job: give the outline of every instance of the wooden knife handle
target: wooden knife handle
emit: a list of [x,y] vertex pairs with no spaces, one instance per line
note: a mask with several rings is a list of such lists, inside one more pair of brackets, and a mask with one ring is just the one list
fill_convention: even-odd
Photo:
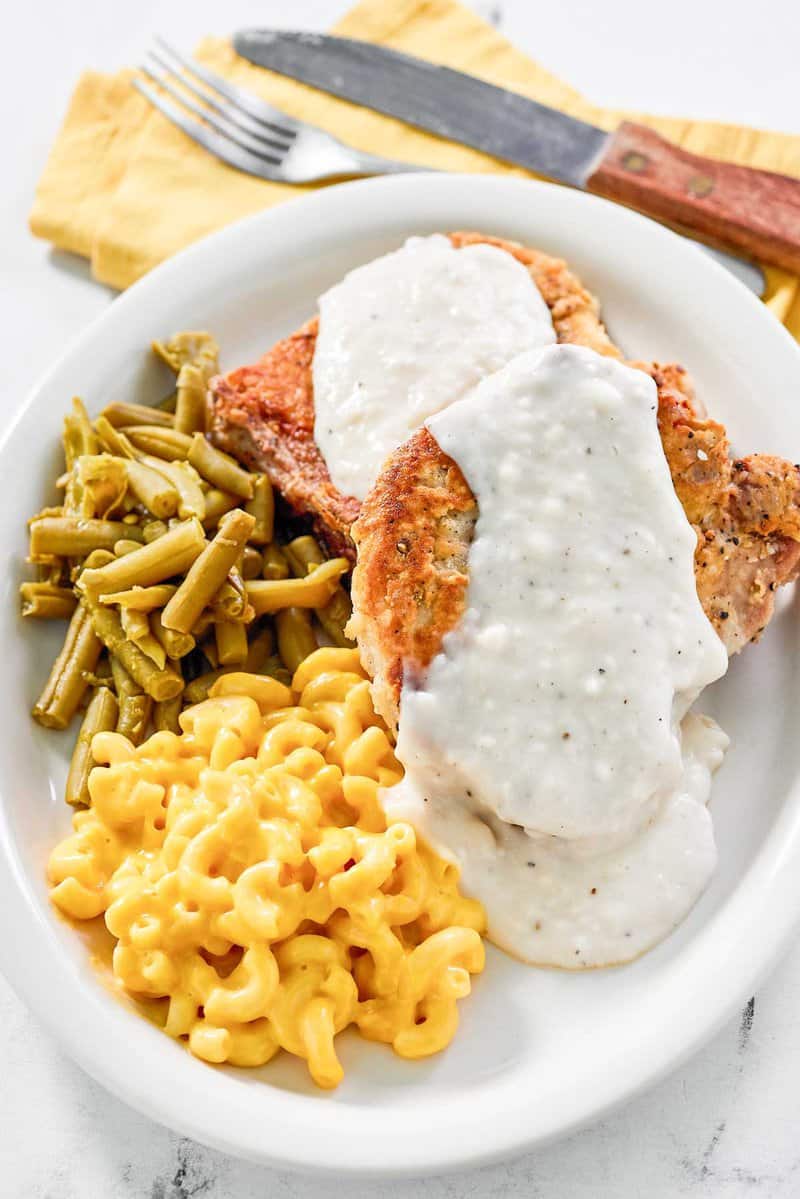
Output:
[[598,167],[587,182],[587,190],[622,203],[662,221],[692,231],[710,243],[800,273],[800,180],[783,175],[721,162],[684,151],[647,127],[625,121],[616,131]]

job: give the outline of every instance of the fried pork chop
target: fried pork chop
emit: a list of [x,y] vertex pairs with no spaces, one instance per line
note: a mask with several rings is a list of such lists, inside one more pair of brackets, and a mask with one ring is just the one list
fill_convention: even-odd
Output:
[[[314,437],[313,359],[318,326],[316,317],[275,346],[256,363],[211,380],[212,440],[253,469],[266,472],[294,512],[309,519],[329,553],[360,559],[353,584],[354,626],[366,665],[376,680],[377,702],[389,723],[395,726],[404,671],[423,672],[463,612],[467,582],[467,553],[477,514],[476,503],[457,465],[444,455],[424,428],[393,454],[364,505],[335,488]],[[695,566],[700,601],[731,654],[758,637],[772,614],[775,589],[800,574],[800,470],[784,460],[760,454],[732,461],[724,426],[706,418],[682,366],[636,363],[653,377],[658,389],[658,425],[677,494],[698,536]],[[513,242],[473,232],[450,233],[455,248],[485,242],[507,251],[526,267],[549,308],[558,339],[622,359],[600,319],[598,302],[561,260]]]
[[[353,581],[354,614],[349,631],[357,637],[364,665],[373,678],[375,705],[392,729],[397,726],[403,679],[420,677],[464,612],[468,582],[468,551],[478,513],[477,503],[458,465],[443,452],[427,429],[421,428],[391,456],[365,502],[352,533],[359,554]],[[649,368],[658,388],[658,426],[676,492],[696,533],[695,571],[698,593],[704,609],[730,654],[757,639],[773,612],[775,589],[800,574],[800,467],[767,454],[732,460],[724,427],[698,413],[685,372],[677,366]]]
[[[350,529],[361,505],[355,497],[343,495],[333,484],[323,457],[314,439],[314,405],[312,368],[318,325],[315,317],[293,334],[275,345],[257,363],[214,378],[210,385],[212,409],[211,435],[216,444],[255,470],[266,472],[295,514],[310,518],[315,531],[331,555],[343,555],[356,560]],[[600,320],[598,303],[562,261],[505,240],[467,231],[449,234],[455,248],[481,243],[494,245],[512,254],[529,272],[549,308],[558,340],[591,347],[600,353],[621,357]]]

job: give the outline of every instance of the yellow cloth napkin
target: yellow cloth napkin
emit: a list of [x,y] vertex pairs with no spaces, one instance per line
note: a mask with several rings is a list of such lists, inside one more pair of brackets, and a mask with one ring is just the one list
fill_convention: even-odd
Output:
[[[81,77],[38,187],[30,220],[31,230],[59,247],[89,257],[94,277],[117,288],[125,288],[159,262],[195,240],[239,218],[303,193],[307,189],[262,181],[229,168],[193,143],[150,106],[130,85],[131,72],[110,76],[88,71]],[[694,152],[800,177],[800,137],[717,123],[625,113],[598,108],[518,50],[476,14],[453,0],[362,0],[337,25],[334,32],[379,43],[471,73],[611,130],[624,117],[634,117]],[[297,117],[310,120],[358,148],[441,169],[528,175],[479,152],[428,135],[404,124],[261,69],[238,57],[228,42],[208,38],[197,49],[197,56],[210,67]],[[768,305],[800,341],[800,280],[784,271],[769,269]]]

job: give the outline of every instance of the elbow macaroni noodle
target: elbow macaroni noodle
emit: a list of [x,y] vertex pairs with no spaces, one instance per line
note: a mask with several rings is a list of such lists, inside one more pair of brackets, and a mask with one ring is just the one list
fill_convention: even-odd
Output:
[[375,713],[357,651],[323,648],[301,663],[289,688],[269,677],[232,673],[217,680],[211,698],[182,714],[182,736],[161,730],[136,749],[120,733],[98,733],[93,742],[94,767],[88,783],[92,806],[74,815],[74,832],[53,850],[48,869],[54,903],[67,915],[84,921],[103,914],[115,941],[113,975],[132,994],[164,1000],[164,1030],[187,1041],[192,1054],[211,1062],[258,1067],[282,1048],[305,1059],[314,1081],[322,1087],[335,1087],[343,1077],[333,1038],[351,1023],[368,1039],[386,1042],[402,1057],[415,1058],[439,1051],[451,1041],[458,1024],[457,1001],[470,992],[470,976],[484,968],[484,910],[458,893],[458,868],[434,854],[405,822],[387,825],[377,794],[403,775],[385,727]]

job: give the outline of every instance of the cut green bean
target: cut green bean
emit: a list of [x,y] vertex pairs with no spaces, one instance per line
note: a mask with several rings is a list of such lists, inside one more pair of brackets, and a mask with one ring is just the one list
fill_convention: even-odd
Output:
[[227,622],[216,622],[215,627],[215,635],[218,661],[220,666],[235,665],[241,665],[246,662],[248,655],[248,644],[245,629],[241,623]]
[[26,582],[20,585],[20,594],[22,602],[22,615],[27,618],[48,619],[70,618],[75,610],[77,599],[72,589],[47,582]]
[[163,623],[161,611],[154,611],[150,618],[150,623],[153,634],[163,647],[168,658],[175,661],[180,660],[193,650],[195,646],[195,638],[189,633],[185,633],[166,628]]
[[111,672],[118,700],[119,709],[116,727],[116,731],[127,737],[135,745],[139,745],[144,738],[153,708],[153,701],[127,672],[118,658],[114,657],[111,660]]
[[[201,614],[226,580],[229,572],[238,560],[254,524],[254,517],[238,508],[224,517],[214,538],[194,561],[175,594],[163,610],[162,619],[165,627],[186,633],[190,633]],[[154,547],[162,544],[165,539],[161,539]]]
[[251,545],[247,545],[243,552],[241,566],[241,573],[244,580],[250,580],[260,578],[263,567],[263,558],[259,551]]
[[194,517],[204,521],[206,513],[206,504],[200,478],[196,471],[185,461],[168,462],[148,455],[141,455],[141,463],[167,479],[178,496],[178,516],[182,519]]
[[134,609],[144,612],[151,612],[164,606],[175,592],[176,586],[172,584],[158,584],[150,587],[141,587],[135,586],[127,590],[106,594],[102,594],[98,597],[100,602],[107,605],[117,605]]
[[205,433],[207,420],[207,377],[197,365],[186,363],[181,368],[177,378],[177,399],[175,415],[175,428],[182,433],[191,434],[198,432]]
[[33,708],[33,717],[41,724],[47,727],[62,729],[66,728],[77,710],[87,688],[87,675],[95,671],[102,648],[101,640],[96,634],[89,612],[83,604],[79,604],[70,621],[63,646],[53,665],[50,675],[40,696]]
[[166,652],[163,646],[152,632],[147,613],[128,607],[120,609],[119,614],[120,622],[126,637],[136,645],[160,670],[166,666]]
[[254,490],[254,476],[239,466],[232,457],[214,448],[206,439],[202,433],[194,433],[188,459],[202,477],[213,486],[247,500],[252,499]]
[[[344,632],[352,613],[352,604],[347,592],[339,583],[333,591],[328,602],[314,610],[322,627],[335,646],[342,648],[352,648],[356,645]],[[294,574],[299,577],[303,577],[326,559],[315,538],[309,535],[305,535],[292,540],[284,549]]]
[[165,342],[156,341],[152,342],[152,349],[173,371],[177,375],[184,364],[191,363],[201,368],[208,378],[218,370],[218,346],[216,340],[209,333],[201,331],[186,331],[175,335]]
[[269,675],[277,680],[287,686],[291,686],[292,675],[283,663],[280,657],[276,654],[267,658],[261,668],[261,673]]
[[208,698],[209,691],[218,678],[225,674],[234,672],[237,668],[232,666],[215,669],[199,676],[186,685],[184,692],[184,701],[188,704],[194,704],[202,702]]
[[246,510],[254,516],[256,522],[250,539],[253,544],[259,546],[268,544],[272,541],[274,529],[274,498],[272,486],[266,475],[260,474],[255,476],[253,484],[253,495],[246,505]]
[[138,541],[143,539],[140,530],[121,521],[85,520],[70,516],[47,516],[34,519],[30,526],[30,552],[34,559],[47,555],[66,557],[82,557],[97,549],[113,549],[114,544],[122,538],[129,537]]
[[318,609],[327,604],[337,587],[339,578],[349,569],[349,562],[343,558],[329,560],[316,567],[304,577],[284,580],[257,580],[246,583],[247,597],[257,616],[289,607],[297,607]]
[[94,427],[102,445],[110,454],[128,460],[134,460],[136,452],[125,433],[113,426],[104,416],[99,416],[95,422]]
[[183,705],[183,698],[181,694],[171,699],[155,703],[153,711],[153,726],[155,731],[165,731],[180,734],[179,716]]
[[204,527],[208,530],[214,529],[224,515],[241,504],[239,497],[215,488],[210,488],[205,494],[205,510]]
[[95,691],[85,713],[73,752],[65,790],[65,801],[72,806],[88,806],[90,802],[88,786],[89,775],[94,765],[91,750],[93,737],[98,733],[112,731],[117,727],[118,701],[108,686],[100,686]]
[[141,544],[140,542],[132,540],[129,538],[124,538],[114,544],[113,550],[115,558],[122,557],[139,549]]
[[158,520],[154,520],[143,523],[142,527],[142,534],[145,543],[149,544],[165,534],[169,531],[169,527],[164,521]]
[[73,464],[72,473],[77,482],[76,494],[80,494],[80,506],[81,516],[85,518],[108,518],[112,512],[124,507],[128,481],[126,460],[104,453],[93,455],[83,455]]
[[175,420],[172,414],[161,409],[128,402],[113,402],[104,408],[101,415],[115,428],[126,428],[130,426],[150,425],[170,428],[174,427]]
[[280,546],[273,542],[263,548],[262,552],[263,566],[263,577],[268,580],[287,579],[290,573],[290,566],[285,554]]
[[245,666],[246,670],[251,673],[259,673],[274,650],[274,637],[270,625],[265,625],[257,633],[250,638]]
[[300,663],[318,648],[309,613],[306,608],[289,607],[277,613],[275,617],[278,651],[281,659],[292,676]]
[[99,569],[83,572],[79,585],[86,591],[98,595],[126,589],[135,586],[149,586],[186,571],[201,553],[206,545],[202,527],[198,521],[193,519],[174,526],[161,536],[140,548],[137,552],[125,556]]
[[98,453],[99,446],[97,437],[93,429],[84,404],[79,398],[75,397],[72,402],[72,412],[65,417],[63,440],[67,469],[70,470],[76,459],[84,455],[93,455]]
[[170,699],[183,689],[183,678],[170,666],[161,669],[134,643],[127,638],[123,630],[119,615],[111,608],[105,607],[88,597],[86,602],[96,634],[112,654],[118,658],[126,670],[145,692],[156,700]]
[[116,731],[124,736],[135,746],[140,745],[145,738],[152,713],[154,702],[151,696],[143,693],[123,697],[119,703],[119,712],[116,727]]
[[187,459],[191,445],[191,437],[174,429],[151,425],[140,425],[127,428],[126,433],[131,444],[139,451],[169,461]]
[[163,472],[156,470],[140,461],[129,461],[127,465],[128,485],[135,498],[157,519],[167,519],[178,513],[180,501],[179,492]]

